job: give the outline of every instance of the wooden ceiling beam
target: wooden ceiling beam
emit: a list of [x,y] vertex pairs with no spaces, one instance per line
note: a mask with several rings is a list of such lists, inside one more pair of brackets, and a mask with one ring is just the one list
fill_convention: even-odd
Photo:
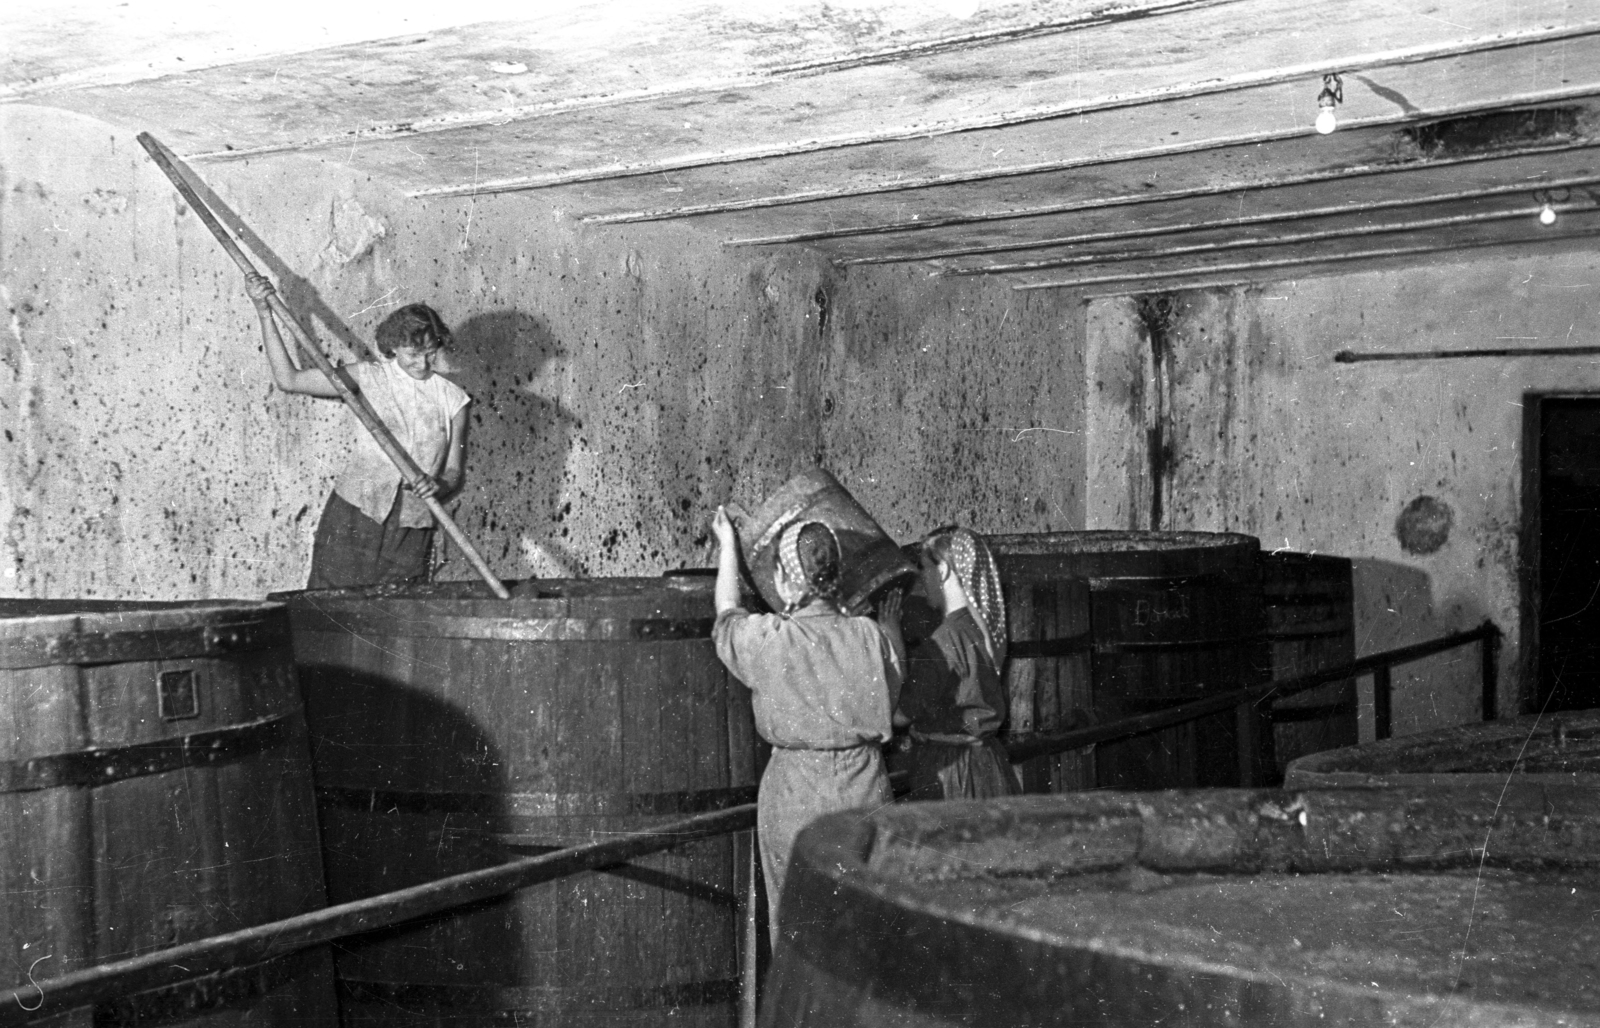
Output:
[[[1236,251],[1259,250],[1414,232],[1428,232],[1523,218],[1537,220],[1542,204],[1534,203],[1499,210],[1299,232],[1259,238],[1245,237],[1149,249],[1093,252],[1045,260],[1004,264],[974,265],[943,269],[942,274],[950,276],[1009,274],[1118,263],[1156,258],[1165,260]],[[1600,200],[1550,203],[1559,216],[1600,211]]]
[[1325,241],[1299,244],[1300,252],[1258,259],[1196,263],[1191,256],[1180,267],[1164,267],[1160,255],[1151,255],[1147,265],[1108,273],[1065,278],[1042,278],[1013,284],[1013,290],[1066,289],[1084,290],[1099,295],[1122,295],[1170,289],[1199,288],[1195,283],[1224,284],[1248,281],[1275,281],[1290,277],[1284,273],[1326,268],[1330,272],[1347,273],[1350,262],[1403,260],[1413,262],[1414,258],[1494,247],[1525,247],[1586,242],[1600,233],[1600,220],[1593,209],[1571,213],[1547,228],[1536,223],[1529,229],[1508,229],[1515,221],[1466,226],[1465,232],[1437,233],[1381,246],[1362,245],[1369,240],[1358,239],[1348,249],[1330,250]]
[[[1436,193],[1357,203],[1343,203],[1314,208],[1291,208],[1253,215],[1236,216],[1209,220],[1005,243],[836,260],[838,266],[934,261],[1040,249],[1067,248],[1086,244],[1160,238],[1221,229],[1231,229],[1336,216],[1411,208],[1469,200],[1533,194],[1542,190],[1572,189],[1600,184],[1600,175],[1585,175],[1506,184],[1442,193]],[[1058,266],[1047,262],[1038,262],[1039,267]]]
[[[1439,158],[1419,158],[1392,164],[1367,164],[1248,180],[1237,180],[1171,190],[1145,191],[1009,210],[913,221],[900,221],[768,236],[725,240],[723,246],[775,246],[835,241],[867,236],[928,233],[947,229],[978,226],[1118,208],[1171,204],[1180,201],[1263,192],[1301,186],[1326,184],[1382,176],[1396,176],[1534,157],[1553,156],[1600,148],[1600,140],[1588,138],[1539,146],[1518,147]],[[915,260],[957,254],[953,251],[915,256],[840,260],[839,264],[868,263],[892,263],[902,259]]]
[[1111,25],[1119,25],[1244,2],[1248,0],[1166,0],[1157,2],[1096,9],[1076,17],[921,41],[842,57],[779,64],[755,74],[741,72],[668,85],[565,97],[550,101],[368,125],[315,137],[254,146],[202,151],[184,155],[189,162],[220,163],[261,156],[416,137],[610,109],[669,100],[686,100],[716,95],[730,90],[751,91],[770,83],[934,56],[968,51]]
[[[1281,130],[1205,139],[1113,154],[1097,154],[1029,165],[918,177],[909,176],[861,185],[818,189],[667,208],[581,215],[579,220],[589,224],[610,225],[689,219],[721,214],[771,210],[778,208],[920,191],[951,186],[977,184],[1172,157],[1187,157],[1216,151],[1247,148],[1317,136],[1308,126]],[[1503,96],[1495,99],[1347,122],[1339,131],[1392,128],[1502,110],[1584,100],[1594,96],[1600,83],[1589,82],[1571,87]]]
[[[1233,272],[1193,273],[1174,272],[1166,277],[1146,278],[1136,281],[1098,285],[1057,287],[1074,293],[1084,302],[1101,299],[1206,289],[1257,288],[1263,301],[1287,299],[1286,295],[1274,296],[1270,294],[1291,288],[1299,281],[1329,276],[1343,276],[1392,272],[1416,266],[1420,260],[1438,260],[1449,251],[1426,250],[1389,256],[1364,253],[1346,259],[1340,257],[1323,264],[1313,262],[1273,268],[1247,269]],[[1587,253],[1593,245],[1592,237],[1581,235],[1547,239],[1537,246],[1541,253]],[[1503,243],[1487,242],[1470,250],[1475,260],[1491,259],[1497,256],[1513,258],[1524,255],[1530,244],[1512,241]]]
[[[774,161],[817,154],[980,133],[1072,119],[1077,127],[1089,116],[1319,81],[1327,73],[1363,73],[1507,52],[1524,59],[1537,54],[1540,47],[1600,36],[1600,22],[1585,23],[1375,52],[1345,54],[1325,60],[1145,89],[1124,94],[998,113],[928,125],[898,126],[892,129],[624,164],[585,167],[536,175],[507,177],[410,190],[407,195],[422,198],[533,191],[578,184],[611,182]],[[816,200],[822,195],[840,196],[907,188],[959,180],[948,175],[917,182],[911,181],[746,201],[750,205],[772,206]],[[738,208],[730,203],[665,211],[634,211],[585,218],[600,223],[660,220]],[[1225,142],[1233,145],[1284,138],[1311,131],[1309,124],[1286,130],[1242,134]],[[984,172],[991,177],[1027,174],[1073,166],[1073,162],[1042,162]],[[1409,120],[1443,113],[1408,111],[1399,119],[1357,118],[1353,124],[1363,125]],[[1280,99],[1263,95],[1259,102],[1262,110],[1286,110]],[[1581,94],[1582,87],[1571,91],[1531,91],[1529,98]],[[1465,67],[1459,77],[1476,86],[1473,70]],[[1182,148],[1150,149],[1143,153],[1182,152]],[[1508,99],[1504,103],[1543,101]],[[1384,87],[1401,96],[1404,91]]]

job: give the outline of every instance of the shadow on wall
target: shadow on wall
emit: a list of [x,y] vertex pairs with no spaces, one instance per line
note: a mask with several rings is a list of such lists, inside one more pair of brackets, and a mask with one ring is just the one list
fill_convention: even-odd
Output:
[[[572,555],[565,542],[571,509],[559,505],[570,448],[583,422],[549,397],[559,394],[560,382],[546,382],[566,353],[542,318],[519,311],[503,311],[472,316],[452,328],[456,341],[447,375],[473,396],[469,432],[464,510],[459,514],[460,525],[487,560],[503,569],[534,564],[535,571],[563,577],[580,577],[587,571],[582,558]],[[474,578],[474,572],[453,546],[444,545],[437,579]],[[534,538],[538,553],[523,552],[527,538]]]
[[[1478,597],[1449,597],[1439,603],[1434,596],[1430,575],[1418,567],[1370,558],[1353,558],[1353,593],[1356,654],[1363,656],[1477,627],[1488,616]],[[1476,646],[1468,646],[1396,667],[1392,679],[1393,734],[1397,736],[1481,720],[1481,659]],[[1373,739],[1373,705],[1371,677],[1359,679],[1361,737],[1364,742]]]
[[[219,196],[204,181],[196,180],[191,182],[206,205],[251,252],[259,269],[264,269],[275,279],[281,297],[307,328],[314,330],[313,319],[348,346],[361,360],[378,356],[375,346],[355,333],[325,300],[313,285],[290,266]],[[284,326],[285,341],[291,352],[299,357],[298,348],[289,336],[293,333]]]

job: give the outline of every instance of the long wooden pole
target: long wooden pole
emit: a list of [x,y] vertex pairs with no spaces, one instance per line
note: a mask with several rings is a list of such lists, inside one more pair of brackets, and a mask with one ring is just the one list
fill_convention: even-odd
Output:
[[[336,369],[284,301],[274,292],[268,298],[271,310],[290,331],[300,349],[320,370],[400,472],[407,484],[414,487],[425,476],[366,401],[352,381]],[[258,271],[189,182],[194,173],[175,155],[149,133],[140,133],[137,139],[210,231],[226,253],[245,274],[254,274]],[[424,501],[439,524],[460,549],[498,598],[509,599],[510,593],[436,498],[427,496]]]
[[752,829],[757,817],[754,803],[681,820],[617,838],[530,857],[172,947],[0,991],[0,1025],[24,1024],[92,1003],[196,978],[234,966],[264,961],[345,936],[384,927],[587,870],[603,868],[692,841]]

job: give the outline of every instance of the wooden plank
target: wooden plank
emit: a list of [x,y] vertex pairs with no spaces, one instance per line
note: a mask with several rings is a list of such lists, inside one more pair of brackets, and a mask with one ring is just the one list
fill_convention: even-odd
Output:
[[[1206,219],[1223,204],[1248,214],[1316,208],[1343,194],[1382,199],[1511,184],[1552,176],[1588,174],[1594,170],[1596,142],[1587,138],[1505,139],[1505,146],[1451,153],[1428,152],[1402,129],[1345,128],[1336,162],[1322,137],[1297,137],[1270,144],[1100,165],[1089,173],[1076,170],[1000,176],[906,191],[744,212],[699,215],[698,225],[724,236],[726,246],[816,245],[843,261],[993,242],[1002,245],[1047,235],[1109,230],[1129,222],[1148,228]],[[1577,101],[1576,112],[1585,112],[1593,97]]]
[[[1043,273],[1069,274],[1082,268],[1104,273],[1120,264],[1156,259],[1178,263],[1203,259],[1242,260],[1288,248],[1326,247],[1363,241],[1375,246],[1387,239],[1403,236],[1448,239],[1465,229],[1512,225],[1537,225],[1542,205],[1525,196],[1483,201],[1457,202],[1424,209],[1364,212],[1308,218],[1291,224],[1243,225],[1236,229],[1223,227],[1149,240],[1113,241],[1045,249],[1029,254],[1025,261],[1006,257],[970,258],[933,262],[947,275],[1005,275]],[[1600,212],[1600,204],[1586,199],[1552,206],[1562,217]]]
[[[214,147],[249,139],[285,147],[304,141],[307,124],[358,143],[375,132],[423,132],[439,121],[526,117],[755,87],[768,80],[965,49],[1011,38],[1065,33],[1104,22],[1131,22],[1193,8],[1218,6],[1231,0],[1121,0],[1108,4],[1047,0],[977,10],[963,19],[935,6],[895,4],[886,16],[866,16],[812,2],[740,10],[738,17],[688,16],[678,7],[642,8],[628,0],[601,0],[579,6],[541,7],[536,18],[451,26],[448,11],[441,26],[419,34],[415,20],[373,11],[360,19],[370,30],[356,41],[297,54],[252,55],[258,37],[229,39],[228,67],[202,70],[196,51],[197,19],[189,19],[183,49],[156,72],[136,56],[129,67],[93,68],[63,81],[41,72],[38,39],[24,48],[28,82],[0,85],[0,96],[28,95],[75,87],[86,93],[105,75],[121,88],[99,90],[110,97],[153,87],[128,86],[137,79],[182,73],[185,90],[196,94],[186,138]],[[76,64],[114,39],[118,63],[129,57],[123,33],[64,35],[60,19],[50,19],[47,32],[56,57]],[[505,66],[525,62],[527,72],[486,68],[503,57]],[[297,98],[293,116],[284,108],[286,97]],[[230,128],[227,116],[242,115]]]
[[[567,140],[549,137],[549,124],[510,125],[493,130],[468,130],[433,138],[433,161],[452,186],[409,191],[416,196],[476,194],[585,183],[585,215],[639,212],[638,198],[670,196],[673,207],[791,202],[797,199],[930,185],[1003,169],[1016,173],[1056,170],[1167,153],[1190,153],[1220,145],[1265,142],[1311,134],[1322,70],[1309,69],[1286,79],[1201,93],[1183,101],[1184,119],[1176,122],[1163,102],[1080,111],[1073,106],[940,133],[925,122],[902,138],[834,140],[826,145],[712,153],[630,165],[595,166],[499,179],[475,169],[470,155],[492,146],[523,153],[569,145]],[[1360,74],[1372,86],[1347,90],[1342,120],[1347,126],[1404,124],[1468,111],[1558,100],[1592,93],[1600,82],[1600,48],[1559,41],[1378,68]],[[398,142],[372,144],[365,156],[371,167],[402,182],[415,178],[416,156]],[[583,130],[652,138],[661,124],[640,115],[638,122],[613,117]],[[1336,67],[1370,69],[1378,55],[1349,54]],[[1340,145],[1338,132],[1323,141],[1330,149]]]
[[[1361,214],[1391,222],[1528,204],[1537,212],[1536,193],[1552,191],[1581,207],[1587,200],[1582,189],[1600,180],[1600,150],[1500,163],[1434,168],[1424,164],[1410,166],[1410,171],[1427,170],[1427,176],[1406,174],[1403,164],[1387,175],[1376,173],[1355,181],[1320,182],[1304,186],[1217,193],[1200,198],[1171,200],[1158,205],[1106,208],[974,224],[921,234],[842,239],[825,244],[838,262],[846,265],[945,260],[952,266],[977,266],[982,262],[961,259],[988,255],[994,261],[1020,262],[1050,258],[1055,250],[1070,254],[1073,248],[1095,246],[1103,252],[1155,245],[1184,245],[1192,234],[1223,230],[1252,232],[1256,238],[1306,229],[1298,221]],[[864,251],[858,256],[836,256]]]
[[1543,247],[1588,238],[1600,231],[1600,218],[1590,213],[1572,213],[1548,228],[1529,218],[1466,226],[1447,233],[1400,233],[1375,239],[1358,239],[1329,243],[1282,246],[1259,254],[1207,255],[1190,259],[1129,261],[1109,269],[1086,270],[1077,274],[1016,274],[1014,289],[1075,288],[1104,293],[1112,283],[1132,291],[1154,291],[1175,282],[1204,280],[1208,275],[1217,280],[1249,273],[1260,273],[1259,280],[1277,281],[1306,275],[1318,269],[1342,268],[1346,274],[1353,264],[1366,271],[1366,262],[1384,258],[1421,258],[1437,253],[1454,254],[1481,248],[1510,245]]

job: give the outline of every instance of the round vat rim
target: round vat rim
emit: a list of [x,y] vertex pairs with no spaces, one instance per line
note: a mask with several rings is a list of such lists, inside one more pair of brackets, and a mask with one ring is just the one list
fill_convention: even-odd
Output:
[[[1231,799],[1241,808],[1268,811],[1267,820],[1287,826],[1308,801],[1338,806],[1353,797],[1372,797],[1393,804],[1425,803],[1438,810],[1459,810],[1463,789],[1424,786],[1405,788],[1290,790],[1223,789],[1085,793],[907,805],[862,816],[860,811],[823,816],[801,832],[790,877],[797,905],[828,888],[838,900],[832,909],[866,915],[873,904],[886,905],[895,917],[925,920],[929,926],[954,923],[981,936],[982,946],[970,950],[1026,956],[1031,948],[1042,959],[1076,952],[1087,962],[1107,957],[1189,976],[1214,975],[1274,993],[1283,1009],[1301,1006],[1308,999],[1323,1005],[1336,1001],[1335,1019],[1360,1011],[1400,1019],[1436,1017],[1462,998],[1400,987],[1371,987],[1318,974],[1250,970],[1187,951],[1152,952],[1152,947],[1110,942],[1079,926],[1072,934],[983,916],[956,903],[943,902],[905,877],[869,865],[874,847],[894,823],[934,811],[992,815],[995,824],[1013,827],[1043,818],[1027,809],[1078,805],[1090,807],[1078,820],[1084,823],[1118,816],[1143,827],[1152,809],[1179,808],[1187,801]],[[1531,1028],[1552,1028],[1570,1023],[1571,1010],[1494,1000],[1472,1000],[1474,1010]],[[802,933],[803,942],[787,937],[777,956],[797,962],[831,947],[831,952],[854,950],[871,957],[863,941],[852,933],[831,931],[828,944]],[[1531,812],[1550,803],[1550,788],[1515,789],[1515,803]],[[1507,791],[1496,785],[1475,790],[1483,806],[1499,817]],[[1400,859],[1391,868],[1423,874],[1440,870],[1441,863]],[[1082,976],[1066,976],[1054,990],[1066,1009]],[[1165,874],[1215,871],[1215,863],[1155,868]],[[886,999],[903,992],[895,982],[871,980]],[[1478,867],[1478,855],[1462,852],[1459,868]],[[1144,839],[1138,839],[1131,863],[1143,866]],[[1130,865],[1126,862],[1087,866],[1082,870],[1109,870]],[[1573,787],[1573,798],[1592,797],[1592,789]],[[1239,868],[1239,874],[1259,874],[1272,868]],[[1343,868],[1331,867],[1314,873],[1339,873]],[[855,983],[840,975],[838,986]],[[774,966],[776,980],[785,969]]]
[[[1484,760],[1509,759],[1520,765],[1525,758],[1526,746],[1536,738],[1552,742],[1574,722],[1584,726],[1575,738],[1591,743],[1600,742],[1600,710],[1580,710],[1528,715],[1422,732],[1308,754],[1291,761],[1286,770],[1285,788],[1335,788],[1352,786],[1423,785],[1432,783],[1467,784],[1515,782],[1600,785],[1600,771],[1546,771],[1466,769],[1459,771],[1422,768],[1430,752],[1461,751],[1468,745],[1490,749],[1480,751]],[[1385,770],[1382,762],[1397,758],[1405,760]],[[1588,752],[1600,758],[1600,746],[1590,745]]]
[[1240,547],[1254,553],[1261,552],[1259,538],[1242,533],[1225,532],[1128,530],[1099,529],[1095,530],[1036,533],[1002,533],[984,536],[996,558],[1070,556],[1131,553],[1217,552]]

